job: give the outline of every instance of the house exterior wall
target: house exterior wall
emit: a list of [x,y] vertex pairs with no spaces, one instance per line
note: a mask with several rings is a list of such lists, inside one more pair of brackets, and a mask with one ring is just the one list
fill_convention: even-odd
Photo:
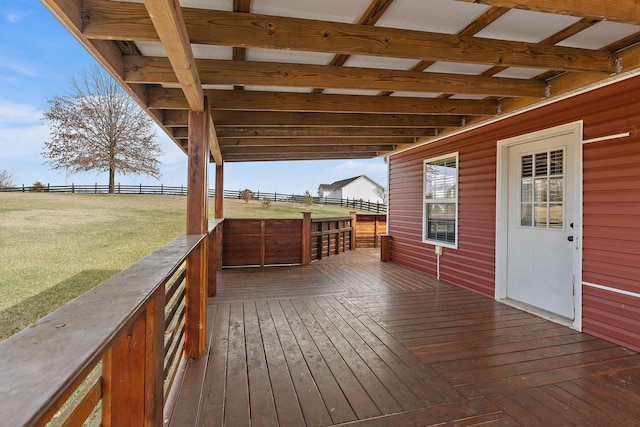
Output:
[[391,257],[393,261],[436,275],[436,258],[433,245],[422,243],[423,199],[423,160],[459,151],[459,188],[458,249],[443,248],[440,264],[441,279],[494,298],[495,286],[496,185],[496,141],[580,120],[584,120],[584,140],[627,132],[631,135],[625,138],[591,143],[583,145],[582,320],[583,331],[640,351],[640,214],[640,78],[636,77],[564,100],[408,151],[391,156],[389,164],[389,232],[392,237]]
[[341,189],[335,190],[330,190],[324,189],[319,192],[319,197],[323,198],[334,199],[342,199],[342,191]]
[[357,199],[361,199],[364,201],[368,201],[372,203],[382,203],[383,201],[381,197],[375,193],[376,185],[366,179],[361,177],[344,186],[342,190],[342,198]]

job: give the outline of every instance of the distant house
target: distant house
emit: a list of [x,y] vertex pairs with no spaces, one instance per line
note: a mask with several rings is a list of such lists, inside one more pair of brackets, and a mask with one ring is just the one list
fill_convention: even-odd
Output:
[[318,197],[323,198],[348,199],[360,199],[374,203],[385,203],[383,196],[386,189],[365,175],[358,176],[334,182],[331,184],[321,184],[318,188]]

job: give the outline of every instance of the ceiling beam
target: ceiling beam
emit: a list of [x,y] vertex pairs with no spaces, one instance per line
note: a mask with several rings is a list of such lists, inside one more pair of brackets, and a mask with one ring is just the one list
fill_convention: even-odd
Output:
[[[253,126],[262,127],[350,127],[397,128],[428,128],[461,127],[463,123],[463,116],[452,116],[395,114],[319,113],[269,112],[221,111],[213,111],[213,118],[216,128]],[[164,110],[163,123],[165,127],[188,127],[187,118],[189,113],[185,110]]]
[[277,161],[291,161],[314,160],[340,160],[357,159],[374,158],[385,153],[381,153],[374,151],[370,152],[352,152],[334,153],[330,152],[314,153],[289,153],[267,154],[227,154],[224,159],[226,163],[237,162]]
[[217,128],[228,127],[255,126],[266,127],[325,127],[362,127],[383,128],[387,127],[398,128],[429,128],[458,127],[462,126],[463,116],[442,116],[381,114],[331,113],[305,113],[283,112],[254,112],[232,111],[216,111],[213,115]]
[[640,25],[640,3],[636,0],[622,0],[610,1],[588,0],[488,0],[458,0],[473,3],[542,12],[568,15],[631,24]]
[[144,0],[144,5],[167,54],[168,59],[177,81],[181,84],[182,89],[192,111],[204,112],[204,96],[199,74],[182,14],[182,9],[177,0],[158,1],[154,0]]
[[[244,91],[205,90],[205,94],[210,98],[211,108],[215,110],[256,111],[322,112],[347,113],[402,114],[434,115],[477,115],[492,116],[496,114],[497,106],[495,101],[420,98],[416,97],[381,97],[327,94]],[[149,101],[148,107],[152,109],[188,109],[188,105],[182,92],[178,89],[167,89],[157,86],[151,86],[147,89]]]
[[216,131],[219,138],[299,138],[334,137],[338,138],[367,137],[385,138],[390,137],[418,137],[433,136],[437,133],[432,129],[420,129],[402,128],[398,129],[390,128],[317,127],[301,128],[271,127],[262,128],[256,127],[251,128],[221,128]]
[[222,154],[226,156],[232,154],[255,154],[280,153],[284,154],[289,153],[312,153],[331,152],[335,153],[362,152],[376,152],[391,151],[396,148],[396,144],[378,144],[374,145],[359,146],[337,145],[313,146],[306,146],[302,145],[298,146],[226,146],[222,148]]
[[399,137],[382,139],[373,137],[338,138],[332,137],[318,137],[316,138],[223,138],[219,138],[220,147],[233,146],[302,146],[347,145],[353,147],[360,145],[369,145],[382,143],[386,144],[401,145],[416,143],[416,138],[412,137]]
[[[363,90],[427,92],[466,94],[507,97],[545,97],[545,85],[544,81],[441,73],[316,65],[267,62],[254,62],[223,60],[202,59],[195,62],[203,85],[248,85],[283,87],[318,87]],[[130,83],[163,84],[172,84],[179,82],[169,60],[161,57],[145,57],[138,55],[126,55],[125,60],[125,80]]]
[[[183,8],[183,13],[191,42],[200,44],[326,52],[338,54],[380,56],[431,61],[448,61],[520,67],[544,68],[561,71],[615,72],[615,54],[609,52],[521,42],[500,40],[343,23],[202,9]],[[155,41],[159,39],[148,17],[135,3],[107,2],[103,0],[86,0],[83,4],[84,35],[89,38],[127,40],[144,40]]]

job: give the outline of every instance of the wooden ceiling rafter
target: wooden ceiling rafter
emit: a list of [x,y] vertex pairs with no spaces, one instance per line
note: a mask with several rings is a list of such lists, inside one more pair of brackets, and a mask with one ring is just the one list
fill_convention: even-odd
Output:
[[574,16],[629,24],[640,25],[640,4],[635,0],[597,1],[591,0],[590,1],[582,0],[575,1],[571,0],[457,0],[465,2],[533,11]]
[[[246,111],[318,112],[347,113],[388,114],[478,116],[494,116],[497,112],[497,105],[495,101],[484,101],[460,99],[439,100],[430,98],[410,97],[375,97],[363,95],[350,95],[248,91],[205,90],[205,94],[212,100],[211,110]],[[158,86],[149,86],[147,90],[149,102],[148,109],[180,109],[185,110],[189,107],[180,89],[163,88]]]
[[[212,112],[213,118],[217,128],[230,127],[249,127],[253,126],[270,127],[359,127],[382,128],[386,127],[397,128],[429,128],[460,127],[462,122],[462,116],[448,115],[443,116],[431,115],[387,114],[366,114],[352,113],[346,114],[328,113],[274,112],[259,112],[218,110]],[[188,113],[184,110],[166,110],[164,117],[164,125],[169,128],[178,127],[186,127],[188,123]]]
[[[332,137],[298,138],[225,138],[223,137],[219,139],[221,147],[269,146],[282,146],[286,147],[309,146],[349,146],[358,149],[358,146],[365,146],[379,143],[379,139],[374,137],[354,137],[346,139],[339,139]],[[415,137],[391,137],[383,139],[384,144],[391,144],[396,146],[410,144],[415,142]]]
[[[615,72],[615,53],[541,44],[471,37],[461,37],[456,35],[305,19],[212,10],[183,8],[183,13],[192,43],[276,49],[280,49],[425,60],[435,60],[519,67],[546,68],[561,71],[595,72],[606,73]],[[86,0],[84,15],[84,35],[91,39],[110,39],[160,41],[149,20],[135,3],[118,3],[113,8],[99,7],[106,0]],[[121,26],[122,16],[127,16],[129,25]]]
[[[326,87],[342,89],[439,92],[443,91],[461,94],[479,94],[489,96],[518,97],[522,96],[543,98],[545,94],[545,82],[535,80],[438,73],[426,73],[418,71],[410,71],[300,64],[199,59],[194,62],[200,72],[201,83],[207,85],[246,85],[288,87],[316,87],[324,82]],[[166,85],[179,82],[168,58],[133,56],[125,56],[125,80],[130,83],[140,83]]]
[[205,107],[203,90],[194,56],[182,13],[182,9],[177,0],[160,1],[152,0],[144,0],[144,5],[147,11],[160,40],[163,45],[173,72],[181,86],[191,110],[198,112],[203,112]]
[[[179,0],[137,3],[106,0],[42,0],[87,49],[97,58],[185,151],[188,136],[187,109],[194,109],[201,96],[211,100],[209,113],[212,156],[216,161],[256,161],[370,157],[411,145],[536,103],[549,96],[557,96],[603,80],[623,70],[640,68],[640,31],[598,49],[568,48],[556,44],[604,20],[640,24],[635,0],[622,0],[614,5],[596,1],[534,0],[459,0],[491,6],[455,35],[376,25],[382,16],[393,13],[395,18],[409,12],[391,0],[372,0],[353,24],[346,15],[326,20],[299,17],[251,14],[261,0],[234,0],[232,11],[179,7]],[[475,36],[513,9],[519,9],[576,16],[581,19],[538,43],[516,42],[511,34],[497,40]],[[313,65],[301,55],[291,63],[247,61],[250,48],[331,53],[330,65]],[[369,68],[348,67],[350,55],[415,60],[411,69],[388,70],[383,60],[379,69],[371,58]],[[489,65],[489,69],[477,75],[423,72],[436,62]],[[230,47],[233,53],[226,60],[194,59],[192,44]],[[549,71],[527,79],[509,79],[498,76],[511,67],[545,69]],[[156,48],[147,42],[161,42],[167,57],[148,57]],[[341,95],[322,93],[328,89],[341,93],[365,91],[360,95]],[[228,87],[236,90],[210,90],[205,85]],[[268,86],[273,92],[261,92]],[[472,10],[471,6],[453,5]]]

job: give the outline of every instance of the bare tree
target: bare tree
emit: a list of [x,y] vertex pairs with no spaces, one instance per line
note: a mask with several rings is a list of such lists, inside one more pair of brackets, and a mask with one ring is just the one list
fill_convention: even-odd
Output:
[[13,174],[9,171],[4,169],[0,169],[0,189],[13,187],[15,186]]
[[376,187],[373,191],[381,200],[382,198],[382,203],[385,204],[387,203],[387,192],[385,187]]
[[45,149],[42,154],[53,169],[66,169],[71,173],[94,170],[109,173],[109,192],[114,193],[115,173],[148,175],[159,179],[160,175],[158,157],[162,152],[155,140],[155,134],[152,121],[119,85],[104,71],[95,65],[89,72],[84,72],[79,79],[73,78],[71,82],[71,93],[65,96],[57,96],[47,100],[49,108],[44,114],[44,119],[50,121],[50,140],[45,141]]

